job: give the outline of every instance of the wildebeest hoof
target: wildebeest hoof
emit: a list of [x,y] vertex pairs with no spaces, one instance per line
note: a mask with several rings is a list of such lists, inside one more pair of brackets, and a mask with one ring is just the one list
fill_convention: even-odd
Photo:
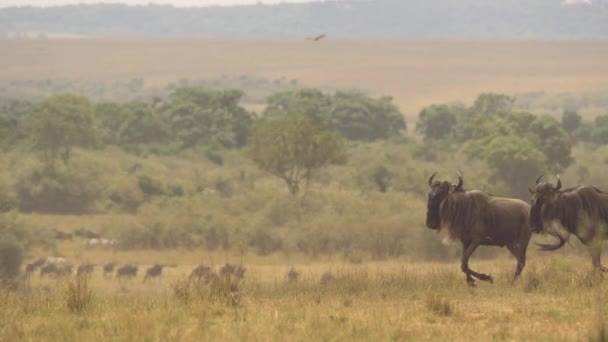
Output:
[[473,288],[477,287],[477,286],[475,282],[471,280],[472,281],[467,281],[467,283],[468,287]]
[[488,275],[487,278],[487,282],[491,283],[489,284],[494,284],[493,279],[492,277]]
[[608,268],[604,267],[605,266],[600,266],[599,269],[601,272],[608,272]]

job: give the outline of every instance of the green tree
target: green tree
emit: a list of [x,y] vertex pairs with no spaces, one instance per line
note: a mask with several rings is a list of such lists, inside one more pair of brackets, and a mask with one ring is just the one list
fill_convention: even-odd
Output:
[[124,108],[126,114],[123,122],[118,132],[120,141],[124,145],[133,145],[159,143],[167,142],[171,136],[170,127],[166,121],[155,109],[151,104],[140,102],[133,102],[126,105]]
[[511,112],[515,99],[512,97],[502,94],[485,93],[479,95],[472,107],[472,112],[488,115],[505,114]]
[[247,142],[250,127],[253,122],[254,116],[238,104],[245,94],[239,90],[227,90],[217,91],[199,87],[182,87],[175,90],[170,96],[171,100],[165,110],[171,122],[173,132],[184,148],[191,147],[198,144],[218,144],[226,148],[243,147]]
[[446,104],[435,104],[424,108],[420,113],[416,127],[416,131],[424,135],[428,139],[444,140],[452,137],[457,123],[465,109],[462,107],[451,106]]
[[403,114],[399,110],[392,102],[391,97],[382,97],[378,99],[374,99],[357,92],[338,92],[332,95],[324,93],[317,89],[305,89],[301,90],[278,93],[268,98],[268,105],[264,113],[264,117],[274,117],[283,115],[290,112],[296,112],[304,114],[312,120],[326,129],[336,131],[346,138],[352,140],[370,141],[389,138],[400,134],[407,128]]
[[71,156],[72,149],[76,146],[86,147],[92,145],[95,141],[95,136],[96,132],[94,126],[93,108],[87,97],[71,94],[60,94],[51,96],[45,99],[38,105],[31,118],[30,135],[34,142],[34,147],[43,152],[46,161],[52,164],[59,156],[67,164]]
[[347,139],[351,140],[372,141],[380,139],[386,139],[399,135],[407,128],[403,114],[399,110],[392,102],[392,98],[388,97],[384,97],[377,99],[371,98],[359,93],[353,92],[337,92],[332,99],[332,104],[325,119],[329,128],[338,132]]
[[486,147],[484,153],[485,159],[492,171],[492,176],[494,180],[501,181],[508,187],[508,191],[513,195],[523,199],[528,197],[527,188],[530,184],[530,180],[534,179],[545,172],[547,163],[545,156],[530,140],[514,135],[495,137]]
[[573,161],[571,154],[571,140],[568,134],[557,120],[548,116],[543,116],[537,118],[530,126],[529,132],[532,140],[536,143],[538,148],[544,153],[553,171],[557,172],[570,165]]
[[324,129],[303,114],[285,114],[279,118],[260,122],[254,129],[250,144],[253,161],[262,169],[285,181],[291,194],[296,196],[300,191],[302,181],[307,186],[310,181],[314,171],[327,165],[343,163],[346,159],[345,147],[341,138],[335,133]]
[[562,126],[567,133],[571,136],[572,136],[575,131],[579,128],[582,122],[582,117],[575,111],[565,111],[562,115],[561,122]]

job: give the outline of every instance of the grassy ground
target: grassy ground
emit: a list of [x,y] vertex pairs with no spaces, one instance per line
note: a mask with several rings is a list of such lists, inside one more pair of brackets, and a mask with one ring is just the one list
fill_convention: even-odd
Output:
[[24,41],[0,40],[0,81],[19,80],[42,80],[52,78],[113,81],[119,79],[143,78],[147,86],[164,85],[182,78],[216,78],[225,75],[230,76],[253,75],[270,78],[297,79],[301,84],[332,89],[339,88],[354,88],[368,91],[373,95],[391,95],[408,118],[413,118],[423,106],[433,103],[458,100],[472,101],[479,93],[490,92],[513,94],[535,91],[558,92],[606,91],[608,43],[595,41],[580,42],[503,41],[362,41],[329,39],[317,43],[293,40],[72,40]]
[[[190,266],[184,265],[167,271],[162,278],[143,283],[141,275],[136,279],[125,281],[103,278],[100,271],[95,271],[88,282],[91,295],[82,311],[69,309],[68,305],[74,296],[87,292],[70,289],[75,280],[32,277],[30,292],[0,295],[0,339],[4,341],[79,340],[110,339],[123,341],[210,340],[451,340],[581,340],[598,337],[600,332],[600,304],[607,295],[608,285],[599,276],[591,271],[588,259],[576,257],[568,258],[549,255],[532,259],[520,280],[511,283],[513,260],[502,258],[492,261],[472,262],[476,270],[491,273],[495,278],[495,285],[480,283],[477,288],[468,288],[457,263],[416,263],[400,260],[355,265],[338,262],[330,263],[319,262],[295,264],[302,274],[300,280],[292,283],[284,277],[289,265],[247,264],[248,271],[243,281],[220,282],[216,285],[185,285]],[[322,283],[318,280],[326,271],[335,275],[332,280]],[[165,259],[183,258],[190,259],[188,255],[169,252]]]

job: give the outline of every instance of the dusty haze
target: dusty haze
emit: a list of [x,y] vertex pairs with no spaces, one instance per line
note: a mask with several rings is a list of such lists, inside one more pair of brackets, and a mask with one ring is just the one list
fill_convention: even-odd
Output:
[[143,78],[147,86],[164,85],[182,78],[209,78],[225,76],[254,75],[275,78],[297,79],[306,86],[332,88],[353,88],[367,91],[373,95],[391,95],[409,118],[413,118],[420,108],[431,103],[456,100],[471,100],[483,91],[514,94],[534,91],[567,92],[599,91],[608,89],[608,42],[599,42],[431,41],[343,41],[329,39],[315,43],[309,41],[277,40],[242,41],[238,40],[99,40],[0,41],[0,81],[47,79],[51,78],[105,80]]

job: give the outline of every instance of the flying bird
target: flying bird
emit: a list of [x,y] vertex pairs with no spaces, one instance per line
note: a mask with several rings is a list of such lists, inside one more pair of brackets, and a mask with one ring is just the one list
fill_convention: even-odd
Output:
[[313,37],[306,38],[309,39],[307,40],[318,41],[326,37],[326,34],[323,34]]

